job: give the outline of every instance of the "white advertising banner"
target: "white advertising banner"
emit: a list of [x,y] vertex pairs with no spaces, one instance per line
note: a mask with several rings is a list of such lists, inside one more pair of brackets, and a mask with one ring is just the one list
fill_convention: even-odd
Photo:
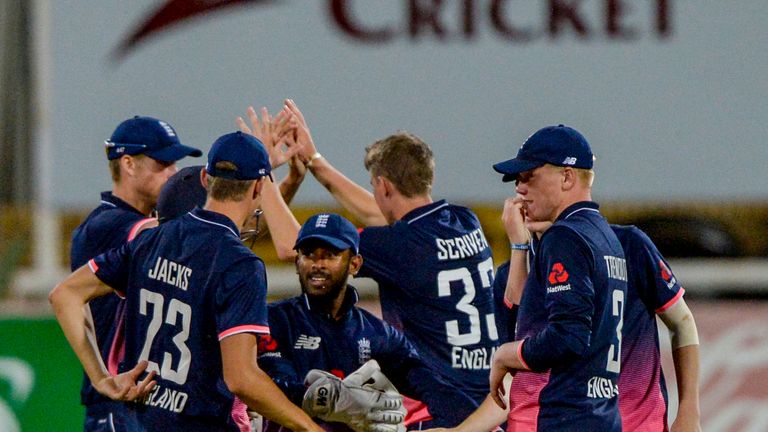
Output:
[[[234,118],[251,105],[278,110],[284,97],[294,98],[307,117],[321,153],[358,183],[369,183],[361,161],[367,145],[400,129],[419,135],[434,148],[438,168],[434,195],[462,202],[496,202],[513,192],[491,169],[491,164],[513,156],[525,137],[544,125],[565,123],[585,133],[597,156],[596,200],[762,199],[768,196],[759,176],[768,162],[768,80],[764,77],[768,68],[768,3],[763,0],[728,1],[700,0],[185,0],[79,1],[52,2],[52,91],[50,100],[57,174],[53,189],[59,207],[92,207],[97,201],[97,192],[110,186],[102,144],[119,122],[136,114],[156,116],[175,126],[183,142],[207,150],[216,137],[235,128]],[[332,203],[332,198],[311,179],[298,194],[298,203]]]

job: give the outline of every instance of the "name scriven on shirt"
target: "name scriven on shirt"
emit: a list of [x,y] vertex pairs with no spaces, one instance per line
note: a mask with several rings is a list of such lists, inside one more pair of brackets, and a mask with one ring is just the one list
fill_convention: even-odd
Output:
[[481,229],[479,228],[469,233],[458,237],[447,239],[435,238],[436,244],[438,249],[437,260],[449,260],[466,258],[480,253],[488,248],[488,244]]

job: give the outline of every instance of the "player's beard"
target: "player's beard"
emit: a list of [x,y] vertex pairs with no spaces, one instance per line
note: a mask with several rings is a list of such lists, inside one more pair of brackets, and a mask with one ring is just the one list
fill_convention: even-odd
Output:
[[[302,292],[308,296],[313,302],[319,302],[330,305],[338,298],[345,286],[346,286],[349,274],[349,258],[344,266],[344,272],[339,277],[335,277],[329,272],[311,272],[304,275],[300,275],[300,281]],[[329,276],[326,288],[322,293],[317,293],[315,289],[309,286],[308,280],[315,274],[321,274],[324,276]]]

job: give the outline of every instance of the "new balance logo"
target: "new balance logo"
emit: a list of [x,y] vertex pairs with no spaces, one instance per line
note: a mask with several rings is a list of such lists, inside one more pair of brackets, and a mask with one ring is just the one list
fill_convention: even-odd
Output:
[[295,346],[294,344],[294,349],[301,349],[314,350],[318,348],[321,341],[321,337],[309,336],[302,334],[296,341]]
[[563,160],[562,164],[565,165],[575,165],[577,161],[577,158],[575,157],[567,157]]

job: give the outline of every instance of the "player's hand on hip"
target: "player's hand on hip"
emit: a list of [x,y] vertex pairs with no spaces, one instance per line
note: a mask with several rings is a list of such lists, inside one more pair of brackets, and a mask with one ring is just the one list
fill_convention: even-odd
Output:
[[101,393],[114,400],[127,401],[134,401],[142,399],[148,395],[156,386],[155,375],[155,371],[149,372],[144,379],[139,380],[140,375],[147,369],[148,361],[141,361],[132,370],[116,375],[107,377],[94,384],[97,390]]

